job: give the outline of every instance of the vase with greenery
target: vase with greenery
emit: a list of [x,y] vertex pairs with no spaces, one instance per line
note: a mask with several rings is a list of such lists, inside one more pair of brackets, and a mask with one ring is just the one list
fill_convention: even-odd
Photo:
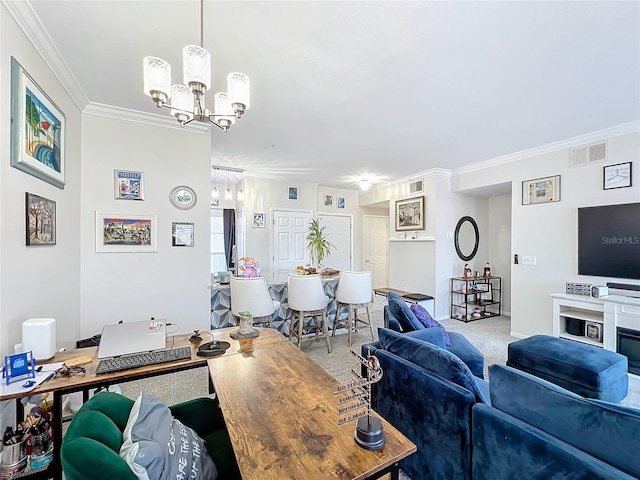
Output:
[[324,234],[326,226],[321,226],[319,219],[310,221],[308,233],[306,238],[308,242],[307,246],[309,250],[312,263],[319,267],[325,257],[329,256],[331,248],[335,249],[335,245],[327,240],[325,232]]

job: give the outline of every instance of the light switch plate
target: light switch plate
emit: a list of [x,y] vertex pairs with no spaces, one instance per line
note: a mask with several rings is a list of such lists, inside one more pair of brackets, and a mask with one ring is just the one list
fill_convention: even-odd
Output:
[[524,254],[521,258],[521,264],[526,265],[535,266],[536,264],[536,257],[534,256],[524,256]]

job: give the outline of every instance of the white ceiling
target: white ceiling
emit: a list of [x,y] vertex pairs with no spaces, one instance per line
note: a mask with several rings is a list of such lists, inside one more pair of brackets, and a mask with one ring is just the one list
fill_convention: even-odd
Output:
[[[225,89],[226,73],[237,70],[251,76],[252,106],[228,133],[212,130],[212,164],[244,169],[249,175],[317,182],[326,186],[354,188],[352,175],[375,174],[379,180],[393,180],[433,168],[454,169],[634,121],[640,120],[640,1],[405,2],[401,1],[373,2],[253,2],[208,0],[205,4],[205,47],[212,53],[214,90],[207,96],[210,109],[213,93]],[[72,74],[65,83],[77,83],[73,95],[84,109],[88,102],[166,116],[169,110],[158,110],[142,90],[142,57],[149,55],[162,57],[172,65],[174,83],[181,83],[182,46],[199,43],[199,1],[32,0],[28,1]]]

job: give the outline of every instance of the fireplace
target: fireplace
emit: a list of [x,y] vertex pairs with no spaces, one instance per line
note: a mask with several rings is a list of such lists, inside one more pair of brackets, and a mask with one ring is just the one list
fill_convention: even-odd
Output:
[[617,327],[617,334],[616,351],[628,358],[628,372],[636,375],[640,375],[640,331],[621,327]]

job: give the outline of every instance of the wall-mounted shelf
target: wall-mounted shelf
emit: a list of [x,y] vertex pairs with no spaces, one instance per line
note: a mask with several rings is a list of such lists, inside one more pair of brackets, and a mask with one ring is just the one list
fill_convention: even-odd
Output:
[[392,242],[432,242],[436,241],[436,237],[422,237],[414,239],[406,238],[408,239],[390,238],[389,241]]

